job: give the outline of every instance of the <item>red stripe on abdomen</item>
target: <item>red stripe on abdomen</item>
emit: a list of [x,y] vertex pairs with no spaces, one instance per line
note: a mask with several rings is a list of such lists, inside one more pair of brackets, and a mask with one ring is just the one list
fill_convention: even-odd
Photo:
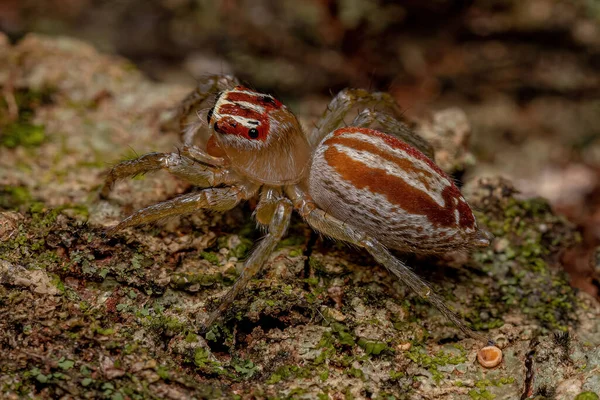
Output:
[[[423,215],[434,225],[445,227],[453,227],[465,229],[474,228],[475,219],[469,207],[462,197],[459,190],[445,174],[438,168],[428,171],[413,163],[410,157],[402,158],[378,148],[372,144],[350,137],[339,137],[334,136],[326,141],[321,145],[327,147],[324,153],[324,159],[342,178],[358,189],[364,189],[385,196],[389,203],[398,207],[410,214]],[[335,142],[354,149],[369,152],[378,157],[395,164],[401,169],[408,172],[424,173],[422,183],[428,192],[412,185],[400,177],[391,174],[376,165],[367,165],[334,146]],[[445,186],[432,185],[427,178],[440,171],[439,178],[447,182]],[[432,197],[440,196],[444,201],[444,206],[440,206]],[[411,156],[417,152],[427,159],[423,154],[415,150],[406,153]],[[405,146],[395,146],[405,151],[406,144],[397,140]],[[459,213],[458,224],[456,220],[455,210]],[[344,128],[350,133],[356,128]],[[428,164],[436,165],[429,160]],[[422,160],[422,157],[414,157]]]

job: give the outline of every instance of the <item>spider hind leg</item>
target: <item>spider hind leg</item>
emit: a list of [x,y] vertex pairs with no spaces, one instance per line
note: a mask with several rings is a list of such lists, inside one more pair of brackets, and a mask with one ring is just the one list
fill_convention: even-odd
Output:
[[[374,129],[395,136],[418,149],[432,160],[434,154],[432,146],[423,138],[413,131],[404,123],[401,111],[394,99],[388,92],[372,92],[362,89],[352,89],[348,88],[339,92],[328,105],[327,109],[310,134],[310,143],[313,148],[318,145],[325,136],[331,132],[347,125]],[[358,115],[349,123],[346,119],[353,109],[358,111]]]

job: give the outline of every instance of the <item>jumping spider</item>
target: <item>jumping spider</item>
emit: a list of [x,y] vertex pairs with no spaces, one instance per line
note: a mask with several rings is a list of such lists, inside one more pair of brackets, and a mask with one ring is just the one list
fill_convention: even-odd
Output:
[[[119,163],[110,172],[101,193],[106,198],[114,181],[139,174],[163,169],[197,186],[199,190],[138,210],[110,230],[115,231],[164,218],[193,212],[199,209],[228,210],[245,200],[259,196],[254,217],[268,232],[245,262],[242,274],[204,325],[208,327],[224,312],[264,264],[286,232],[294,209],[317,233],[364,248],[380,263],[417,293],[435,306],[464,333],[480,340],[486,340],[470,329],[420,277],[392,255],[389,249],[421,254],[442,253],[453,250],[489,244],[488,233],[479,229],[471,209],[452,180],[434,163],[432,147],[399,120],[395,102],[388,94],[355,89],[342,90],[332,101],[312,132],[304,132],[294,114],[274,97],[241,86],[235,78],[227,76],[213,76],[202,82],[182,103],[180,120],[184,145],[180,152],[146,154],[136,159]],[[349,111],[356,108],[363,110],[347,127],[343,122]],[[208,102],[213,107],[199,120],[194,112]],[[374,104],[384,109],[378,112],[371,109]]]

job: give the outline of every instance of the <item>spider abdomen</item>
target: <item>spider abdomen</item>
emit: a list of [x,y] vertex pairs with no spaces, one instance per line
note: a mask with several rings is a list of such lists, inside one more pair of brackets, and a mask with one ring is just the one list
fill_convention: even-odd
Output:
[[481,238],[472,210],[450,178],[431,160],[419,151],[399,139],[381,132],[364,128],[349,127],[339,129],[326,136],[317,148],[313,158],[309,180],[309,191],[316,204],[328,213],[364,231],[389,247],[401,250],[424,253],[442,252],[478,243]]

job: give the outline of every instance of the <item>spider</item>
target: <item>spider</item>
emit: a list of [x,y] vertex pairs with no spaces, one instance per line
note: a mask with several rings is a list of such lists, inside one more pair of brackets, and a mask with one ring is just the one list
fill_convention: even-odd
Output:
[[[381,92],[372,93],[361,89],[345,89],[335,96],[312,131],[305,132],[292,112],[274,97],[249,89],[230,76],[207,77],[183,102],[180,109],[183,146],[179,152],[146,154],[136,159],[119,163],[109,173],[101,193],[106,198],[114,182],[120,179],[162,169],[193,184],[198,190],[139,210],[117,224],[111,232],[169,217],[206,209],[221,211],[232,209],[242,201],[258,197],[254,218],[268,233],[246,260],[240,276],[205,322],[207,328],[226,310],[264,264],[286,232],[294,209],[317,233],[366,249],[374,259],[439,310],[464,333],[479,340],[487,340],[469,328],[422,279],[391,253],[390,249],[419,254],[433,254],[490,244],[490,236],[480,229],[469,206],[454,183],[433,161],[433,148],[400,120],[396,104],[389,94]],[[362,110],[348,126],[343,120],[353,108]],[[203,114],[200,106],[208,103],[212,108]]]

